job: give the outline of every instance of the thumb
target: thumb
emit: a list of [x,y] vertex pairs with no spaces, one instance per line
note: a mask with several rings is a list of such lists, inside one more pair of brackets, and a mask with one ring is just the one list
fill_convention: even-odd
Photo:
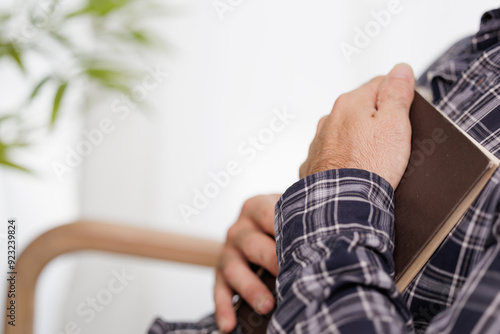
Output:
[[377,106],[377,114],[384,114],[390,116],[399,116],[404,115],[408,116],[410,107],[414,97],[415,80],[411,67],[406,64],[397,64],[385,78],[379,87]]

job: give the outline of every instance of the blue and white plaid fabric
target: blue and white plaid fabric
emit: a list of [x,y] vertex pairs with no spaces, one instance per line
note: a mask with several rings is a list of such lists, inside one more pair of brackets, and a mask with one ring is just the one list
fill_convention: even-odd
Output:
[[[394,268],[392,252],[394,236],[393,221],[393,190],[387,182],[375,174],[359,170],[343,169],[322,172],[300,180],[289,188],[277,203],[275,227],[280,274],[277,280],[278,306],[267,331],[272,333],[400,333],[500,333],[500,171],[496,172],[475,202],[419,274],[401,295],[397,290],[392,279]],[[432,90],[434,103],[463,129],[488,150],[500,158],[500,9],[483,14],[479,33],[459,42],[433,64],[417,83]],[[195,324],[173,324],[157,319],[149,333],[210,333],[216,329],[214,318],[210,316]]]

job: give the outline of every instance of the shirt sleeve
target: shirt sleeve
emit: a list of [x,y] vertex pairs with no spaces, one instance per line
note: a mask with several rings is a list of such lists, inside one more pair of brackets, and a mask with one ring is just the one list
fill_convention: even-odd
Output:
[[277,282],[278,307],[270,322],[269,333],[400,333],[413,333],[410,314],[393,281],[394,216],[393,189],[389,183],[375,174],[356,169],[341,169],[321,172],[302,179],[289,188],[277,202],[275,224],[279,274]]

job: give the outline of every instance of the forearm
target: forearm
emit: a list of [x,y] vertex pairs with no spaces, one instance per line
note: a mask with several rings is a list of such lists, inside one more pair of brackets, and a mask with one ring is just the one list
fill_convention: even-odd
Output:
[[394,266],[392,257],[394,233],[393,220],[393,189],[386,181],[374,174],[359,170],[341,169],[317,173],[301,180],[288,189],[276,206],[276,237],[279,269],[278,284],[278,307],[270,327],[271,332],[300,330],[307,333],[331,332],[348,333],[383,333],[412,331],[409,313],[392,280]]

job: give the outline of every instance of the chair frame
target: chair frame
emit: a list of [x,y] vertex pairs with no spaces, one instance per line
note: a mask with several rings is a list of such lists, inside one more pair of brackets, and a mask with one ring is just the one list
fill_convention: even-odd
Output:
[[[128,255],[212,267],[216,266],[219,255],[222,248],[222,243],[203,239],[172,234],[164,232],[113,224],[87,221],[78,221],[51,229],[38,237],[23,251],[16,263],[16,326],[9,325],[5,317],[4,334],[33,334],[35,293],[37,280],[45,266],[58,256],[72,252],[89,250]],[[9,302],[8,295],[5,302]]]

